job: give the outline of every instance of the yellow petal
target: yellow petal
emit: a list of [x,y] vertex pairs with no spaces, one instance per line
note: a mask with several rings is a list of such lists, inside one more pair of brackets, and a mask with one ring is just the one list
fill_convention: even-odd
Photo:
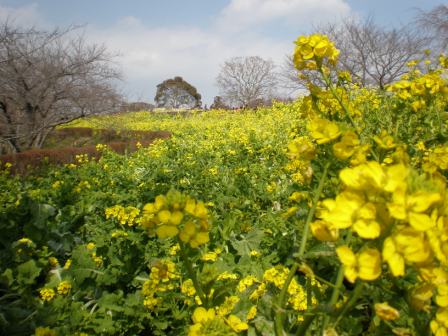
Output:
[[210,320],[214,319],[215,315],[214,309],[211,308],[211,309],[206,310],[206,309],[202,307],[197,307],[199,308],[196,308],[193,314],[192,319],[194,323],[201,323]]
[[383,303],[377,303],[374,305],[375,311],[377,315],[380,319],[388,321],[391,320],[395,320],[399,318],[400,316],[399,311],[389,305],[385,302]]
[[157,195],[155,199],[155,207],[157,211],[164,207],[166,204],[166,197],[163,195]]
[[146,214],[152,214],[156,212],[157,211],[155,206],[154,203],[147,203],[143,208],[143,212]]
[[391,203],[387,204],[387,207],[391,216],[392,217],[396,219],[403,220],[405,220],[407,217],[407,213],[404,204],[394,203]]
[[195,209],[194,215],[199,218],[206,219],[207,217],[207,210],[203,202],[198,202]]
[[420,192],[409,196],[408,203],[412,205],[412,211],[417,212],[423,212],[425,211],[435,203],[439,201],[441,197],[439,193]]
[[166,225],[161,225],[156,229],[156,233],[159,238],[162,239],[173,237],[177,235],[179,231],[177,227],[176,226]]
[[387,262],[391,271],[393,276],[397,277],[399,276],[403,276],[405,273],[405,264],[404,259],[400,254],[396,253],[395,252],[387,261]]
[[339,176],[342,182],[347,186],[353,189],[358,190],[362,189],[363,185],[362,186],[361,175],[361,170],[353,168],[346,168],[342,170],[341,169]]
[[372,220],[359,219],[354,223],[353,228],[356,233],[362,238],[367,239],[374,239],[379,237],[381,232],[381,228],[379,224],[376,221]]
[[404,184],[407,177],[409,173],[409,168],[402,164],[396,164],[398,165],[394,165],[387,168],[387,181],[385,186],[384,189],[389,192],[394,192],[397,188],[401,188]]
[[171,213],[169,210],[161,210],[157,215],[157,217],[161,223],[166,224],[170,223]]
[[174,225],[179,225],[181,222],[183,218],[183,213],[180,211],[173,211],[170,218],[170,223]]
[[344,266],[344,275],[347,280],[352,283],[354,283],[356,280],[358,276],[358,272],[357,272],[355,267]]
[[376,279],[380,276],[381,272],[381,256],[380,252],[376,249],[372,249],[368,248],[370,249],[366,249],[360,253],[358,258],[359,276],[361,279],[370,281]]
[[349,267],[353,267],[356,266],[356,257],[352,250],[348,247],[349,246],[344,245],[337,248],[336,247],[336,252],[342,264]]
[[238,333],[248,329],[248,324],[246,323],[241,321],[241,319],[234,315],[230,315],[227,320],[227,322],[232,329],[236,332]]
[[312,233],[318,240],[323,241],[335,241],[337,240],[339,236],[338,232],[339,230],[331,225],[330,223],[323,221],[317,220],[319,221],[312,222],[310,226]]
[[425,231],[435,226],[436,222],[431,219],[428,215],[411,212],[408,215],[409,223],[415,230],[420,231]]

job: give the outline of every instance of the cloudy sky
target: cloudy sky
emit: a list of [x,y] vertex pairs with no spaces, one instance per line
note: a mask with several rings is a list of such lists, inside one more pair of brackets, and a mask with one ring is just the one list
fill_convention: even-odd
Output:
[[111,50],[119,54],[116,60],[125,76],[121,86],[129,100],[153,102],[157,84],[168,78],[180,76],[196,87],[203,97],[203,102],[209,105],[218,91],[215,85],[215,79],[223,62],[231,57],[257,55],[281,65],[284,56],[293,51],[293,42],[299,35],[310,33],[313,25],[338,20],[346,16],[366,17],[371,15],[381,25],[396,26],[412,19],[418,9],[428,10],[446,1],[434,0],[126,0],[0,0],[0,19],[11,18],[19,25],[33,25],[48,29],[57,26],[63,27],[72,24],[85,24],[85,34],[90,41],[104,43]]

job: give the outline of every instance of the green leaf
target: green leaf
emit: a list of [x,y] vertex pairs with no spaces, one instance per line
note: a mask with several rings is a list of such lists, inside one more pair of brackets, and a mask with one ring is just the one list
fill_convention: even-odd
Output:
[[21,284],[26,285],[30,285],[34,283],[34,281],[39,275],[41,271],[41,268],[39,268],[34,260],[30,260],[22,264],[17,267],[18,274],[17,277],[17,281]]
[[258,250],[263,236],[263,232],[260,230],[251,230],[247,235],[243,236],[242,235],[242,239],[236,240],[235,238],[231,240],[231,243],[233,247],[237,252],[237,254],[241,256],[250,255],[251,250]]
[[0,282],[4,284],[8,287],[10,287],[13,282],[14,278],[13,277],[13,273],[11,269],[7,269],[1,274],[0,278]]

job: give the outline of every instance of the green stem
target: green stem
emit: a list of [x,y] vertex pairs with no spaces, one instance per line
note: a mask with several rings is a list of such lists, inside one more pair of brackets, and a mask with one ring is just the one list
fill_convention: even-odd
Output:
[[336,281],[330,300],[330,305],[335,305],[339,296],[340,289],[344,278],[344,269],[343,265],[341,265],[338,272]]
[[282,288],[279,299],[274,324],[275,322],[275,332],[277,336],[283,336],[284,334],[283,326],[284,316],[284,310],[286,302],[287,289],[288,289],[291,282],[299,266],[298,262],[294,263]]
[[351,116],[348,108],[337,93],[336,90],[328,76],[324,73],[324,72],[321,67],[319,70],[327,86],[330,90],[332,94],[338,102],[343,109],[346,116],[358,134],[359,136],[359,133],[356,125],[352,117]]
[[[341,288],[344,277],[344,267],[345,266],[341,265],[338,271],[336,280],[330,300],[330,306],[333,307],[336,303],[339,296],[340,288]],[[322,326],[322,335],[325,330],[330,320],[330,316],[328,315],[327,314],[324,318]]]
[[[329,303],[330,307],[334,307],[339,297],[340,290],[342,286],[342,284],[344,277],[344,267],[342,264],[339,268],[336,280],[331,297],[330,296],[330,301]],[[330,320],[330,316],[326,315],[323,322],[322,327],[322,333],[323,333]],[[349,231],[348,234],[345,239],[345,243],[347,244],[351,241],[352,235],[352,231]]]
[[[352,117],[351,116],[349,109],[338,94],[333,84],[328,76],[323,72],[322,68],[320,68],[319,71],[321,74],[327,86],[330,90],[332,94],[338,102],[344,111],[345,114],[350,123],[359,137],[361,136],[361,132],[359,131],[357,126]],[[379,159],[375,152],[371,149],[370,151],[372,155],[375,159],[377,161],[379,161]]]
[[358,299],[362,293],[363,285],[364,284],[362,281],[358,281],[352,293],[350,298],[347,303],[343,308],[338,315],[334,326],[336,326],[347,312],[355,305]]
[[180,243],[179,243],[181,247],[180,250],[180,255],[185,266],[186,266],[187,272],[190,278],[191,278],[196,291],[201,301],[206,308],[208,308],[208,301],[207,297],[202,289],[202,288],[198,279],[196,273],[193,268],[191,261],[188,257],[185,252],[185,245]]
[[[313,199],[313,204],[308,214],[302,236],[301,244],[299,250],[298,255],[299,261],[303,257],[305,250],[308,237],[309,229],[310,224],[314,216],[316,210],[317,204],[320,198],[327,175],[330,164],[328,162],[325,166]],[[278,305],[274,320],[275,332],[277,336],[283,336],[284,334],[283,326],[284,316],[284,310],[286,302],[286,297],[287,291],[292,280],[300,264],[299,262],[295,262],[292,267],[288,275],[288,277],[283,286],[279,298]]]
[[317,204],[320,198],[327,175],[330,164],[329,161],[325,166],[325,167],[315,194],[313,199],[313,203],[312,207],[309,212],[307,217],[304,229],[302,236],[301,244],[299,249],[298,256],[300,258],[302,257],[305,251],[307,241],[308,237],[309,229],[310,224],[314,216],[316,210]]
[[313,321],[316,317],[317,316],[317,312],[316,312],[311,315],[307,316],[301,324],[297,331],[296,335],[301,336],[307,335],[306,334],[306,333],[309,327]]

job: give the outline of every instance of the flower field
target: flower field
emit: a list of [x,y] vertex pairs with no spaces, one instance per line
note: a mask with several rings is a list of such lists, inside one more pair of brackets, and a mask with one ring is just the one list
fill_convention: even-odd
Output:
[[7,335],[416,335],[448,335],[448,198],[446,182],[448,165],[448,59],[442,56],[436,62],[411,62],[407,75],[383,91],[357,87],[346,72],[337,72],[338,51],[325,36],[315,35],[298,38],[294,58],[296,68],[316,73],[324,85],[315,87],[310,78],[309,94],[290,104],[277,103],[271,108],[235,112],[218,110],[179,116],[140,112],[80,120],[68,127],[114,128],[118,130],[171,131],[171,138],[158,141],[131,154],[119,155],[99,143],[100,160],[78,155],[77,163],[53,168],[36,176],[12,176],[8,164],[0,172],[0,333]]

